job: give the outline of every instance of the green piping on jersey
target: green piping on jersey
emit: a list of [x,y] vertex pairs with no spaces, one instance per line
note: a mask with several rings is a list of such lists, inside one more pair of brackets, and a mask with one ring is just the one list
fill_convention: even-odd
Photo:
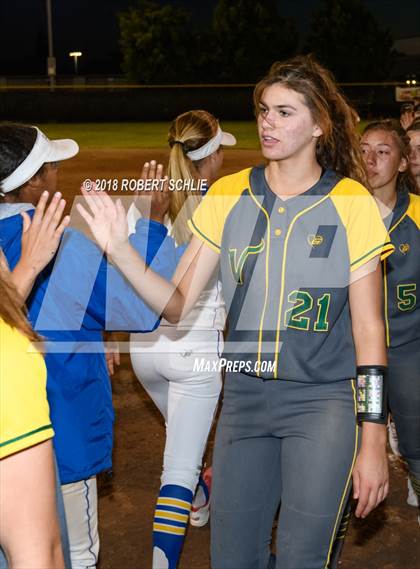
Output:
[[[348,178],[342,178],[330,192],[331,199],[344,226],[347,230],[352,222],[352,207],[355,199],[358,200],[361,198],[368,199],[371,204],[367,207],[371,210],[369,214],[377,215],[379,220],[379,211],[371,195],[365,187],[358,183]],[[383,226],[384,234],[383,236],[378,235],[378,245],[374,247],[368,252],[359,249],[354,233],[348,235],[348,239],[350,259],[350,269],[352,272],[356,270],[363,264],[378,254],[381,260],[382,260],[394,251],[394,247],[391,242],[386,241],[385,225]]]
[[369,256],[378,249],[383,250],[391,245],[392,246],[392,250],[393,252],[394,248],[391,243],[392,242],[388,241],[375,247],[365,254],[351,263],[351,267],[359,263]]
[[192,218],[190,221],[190,222],[194,228],[205,240],[207,242],[213,246],[213,247],[217,248],[218,252],[220,252],[220,247],[204,234],[195,224]]
[[14,443],[18,441],[48,429],[52,429],[52,424],[48,424],[26,433],[12,439],[10,439],[1,443],[0,442],[0,447],[3,447]]
[[[220,254],[223,229],[217,226],[209,228],[208,223],[209,219],[202,219],[200,214],[204,203],[204,209],[206,209],[207,200],[214,200],[212,209],[216,217],[220,214],[224,215],[226,219],[232,209],[238,201],[243,192],[246,191],[249,184],[249,176],[252,168],[247,168],[239,172],[226,176],[215,182],[211,187],[205,197],[197,207],[192,217],[187,223],[190,230],[199,238],[205,241],[211,249]],[[199,226],[207,228],[208,235],[198,228]],[[229,187],[229,192],[225,192],[226,187]]]

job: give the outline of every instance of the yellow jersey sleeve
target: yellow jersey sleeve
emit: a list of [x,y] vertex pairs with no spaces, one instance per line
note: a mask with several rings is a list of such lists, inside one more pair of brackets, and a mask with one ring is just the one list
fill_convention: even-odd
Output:
[[354,271],[378,255],[382,261],[394,251],[394,247],[390,241],[388,232],[383,222],[377,205],[373,197],[367,189],[357,182],[348,178],[344,178],[332,189],[331,198],[346,230],[350,262],[350,271]]
[[54,434],[50,420],[46,391],[46,369],[43,356],[34,348],[29,340],[17,330],[13,328],[0,319],[0,344],[1,348],[0,369],[0,459],[52,438]]
[[188,225],[193,234],[208,245],[215,252],[220,253],[221,243],[224,226],[227,217],[245,189],[249,188],[249,175],[252,169],[249,168],[232,175],[223,177],[213,184],[195,211],[191,220],[189,220]]
[[407,211],[407,215],[415,224],[420,231],[420,196],[415,194],[409,193],[410,200],[409,205]]

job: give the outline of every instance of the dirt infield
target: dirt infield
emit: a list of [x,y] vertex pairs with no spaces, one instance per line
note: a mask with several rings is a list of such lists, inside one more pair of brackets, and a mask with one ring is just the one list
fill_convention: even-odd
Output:
[[[128,358],[125,354],[120,368],[113,379],[113,387],[116,416],[114,470],[112,478],[100,477],[100,512],[101,556],[100,569],[149,569],[151,565],[151,530],[155,499],[158,491],[164,440],[164,424],[154,406],[134,377]],[[406,476],[402,463],[390,454],[391,490],[387,501],[365,520],[352,520],[342,556],[341,569],[420,569],[420,533],[414,509],[406,504]],[[84,150],[75,159],[61,164],[60,177],[60,188],[70,204],[84,178],[105,179],[138,177],[140,167],[144,161],[154,158],[166,162],[167,153],[155,150]],[[182,557],[180,569],[209,569],[209,528],[189,529]],[[261,160],[259,152],[227,150],[222,174],[233,172],[247,166],[258,164]],[[121,339],[126,339],[127,335],[121,335]]]

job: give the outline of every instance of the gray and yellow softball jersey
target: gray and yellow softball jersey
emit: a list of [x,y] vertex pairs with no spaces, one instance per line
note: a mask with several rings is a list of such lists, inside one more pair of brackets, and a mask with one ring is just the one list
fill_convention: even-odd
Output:
[[394,254],[383,262],[385,315],[387,342],[388,346],[392,348],[398,347],[420,339],[420,259],[419,255],[420,247],[420,196],[404,192],[399,193],[393,213],[389,232],[392,244],[396,247]]
[[319,181],[305,193],[284,201],[271,191],[265,179],[264,167],[256,167],[222,178],[214,184],[195,212],[189,224],[192,232],[219,254],[223,292],[229,316],[225,355],[229,360],[245,361],[249,364],[243,373],[267,379],[283,379],[304,382],[330,382],[354,377],[356,369],[355,351],[352,336],[348,294],[349,274],[376,256],[386,257],[393,251],[374,199],[363,186],[330,170],[325,171]]

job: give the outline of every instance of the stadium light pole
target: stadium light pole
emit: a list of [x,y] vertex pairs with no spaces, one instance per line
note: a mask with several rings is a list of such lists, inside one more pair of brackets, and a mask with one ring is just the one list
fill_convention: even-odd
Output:
[[73,57],[74,61],[75,75],[79,74],[78,73],[78,56],[79,58],[82,54],[82,52],[78,51],[72,51],[74,52],[69,52],[69,56],[72,57]]
[[47,69],[47,73],[49,77],[50,86],[52,91],[54,90],[56,75],[56,60],[54,56],[53,49],[53,42],[52,19],[52,15],[51,0],[46,0],[47,21],[48,39],[48,46]]

